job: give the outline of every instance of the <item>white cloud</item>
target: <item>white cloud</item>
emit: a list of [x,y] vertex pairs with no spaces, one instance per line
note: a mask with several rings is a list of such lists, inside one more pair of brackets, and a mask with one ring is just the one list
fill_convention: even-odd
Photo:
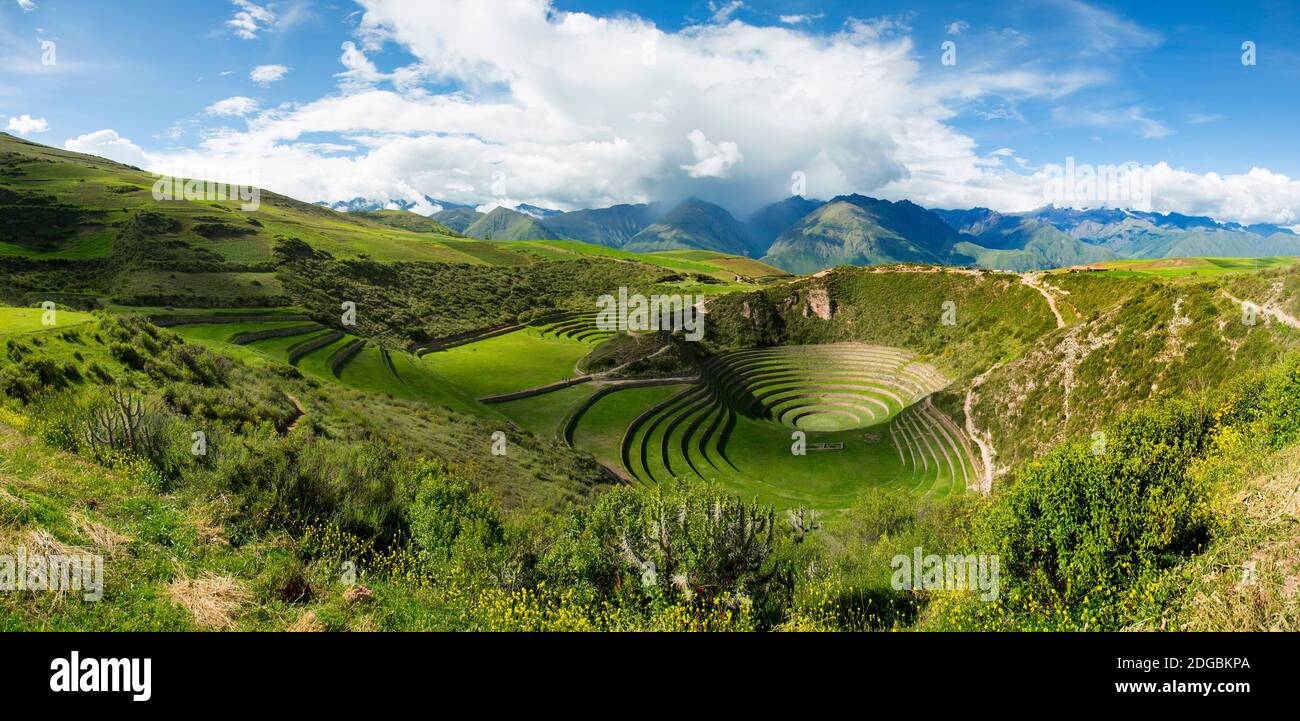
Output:
[[789,25],[807,24],[824,17],[824,13],[818,13],[816,14],[802,14],[780,15],[778,18],[780,22]]
[[34,11],[37,7],[34,0],[17,0],[17,3],[20,8],[25,11],[28,12]]
[[724,141],[716,144],[709,142],[702,131],[694,129],[687,135],[696,163],[683,165],[681,169],[686,170],[690,178],[726,178],[731,168],[744,160],[736,142]]
[[380,72],[374,64],[356,44],[349,41],[342,44],[343,53],[340,57],[340,63],[347,69],[334,76],[340,80],[340,84],[344,89],[356,91],[364,90],[372,87],[376,84],[392,77]]
[[105,129],[66,140],[63,146],[68,150],[104,157],[126,164],[141,167],[146,166],[147,160],[141,148],[111,129]]
[[259,5],[248,0],[231,0],[238,9],[231,19],[225,24],[232,29],[236,36],[248,40],[256,39],[260,33],[269,28],[276,21],[276,16],[273,10],[266,6]]
[[945,33],[950,36],[955,36],[960,35],[969,29],[969,23],[962,20],[958,20],[945,25]]
[[18,117],[10,117],[8,121],[7,130],[22,135],[47,132],[49,128],[48,122],[42,118],[32,118],[29,114],[24,114]]
[[1077,31],[1093,53],[1107,53],[1121,47],[1129,49],[1154,48],[1164,41],[1160,35],[1141,27],[1134,22],[1105,9],[1094,6],[1080,0],[1050,0],[1053,4],[1071,18],[1065,25]]
[[[790,27],[757,27],[738,20],[665,32],[634,15],[603,17],[559,11],[544,0],[500,0],[490,3],[448,0],[363,0],[356,41],[342,45],[338,94],[262,113],[251,98],[223,100],[229,116],[248,117],[248,127],[209,134],[191,151],[148,154],[153,167],[256,167],[265,186],[306,200],[351,198],[410,199],[424,195],[475,205],[528,203],[565,209],[700,196],[740,213],[789,194],[791,172],[806,172],[810,197],[856,192],[937,207],[990,207],[1008,212],[1042,206],[1044,178],[1014,147],[989,151],[950,123],[960,109],[1016,120],[1019,101],[1067,99],[1081,89],[1098,87],[1111,77],[1094,63],[962,65],[959,73],[924,74],[903,18],[855,22],[827,35]],[[1152,166],[1154,207],[1247,222],[1300,222],[1300,182],[1263,170],[1232,176],[1201,175],[1160,164]],[[1062,124],[1095,125],[1157,139],[1173,132],[1141,106],[1056,118]],[[1156,42],[1140,28],[1105,14],[1106,34]],[[372,58],[408,55],[414,59],[404,66],[381,68]],[[495,199],[491,187],[495,173],[504,174],[509,198]]]
[[719,2],[714,0],[710,0],[708,4],[709,9],[712,14],[711,18],[712,22],[721,24],[729,22],[736,11],[745,7],[745,3],[741,0],[731,0],[727,2]]
[[205,109],[206,115],[222,117],[240,117],[248,115],[257,111],[259,106],[256,100],[241,96],[234,96],[214,103]]
[[278,81],[284,78],[291,69],[283,65],[275,64],[256,66],[250,73],[250,79],[259,84],[265,86]]
[[1159,121],[1148,116],[1148,110],[1141,106],[1131,106],[1126,108],[1097,109],[1093,108],[1071,108],[1059,107],[1053,110],[1053,118],[1069,126],[1089,126],[1126,129],[1134,131],[1145,139],[1162,139],[1175,133],[1174,131]]

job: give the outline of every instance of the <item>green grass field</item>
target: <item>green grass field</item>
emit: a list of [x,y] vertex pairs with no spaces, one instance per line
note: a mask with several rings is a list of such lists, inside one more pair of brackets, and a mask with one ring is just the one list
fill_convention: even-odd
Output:
[[[1124,260],[1093,264],[1094,266],[1108,269],[1104,274],[1109,276],[1128,277],[1149,276],[1167,278],[1178,278],[1190,276],[1210,276],[1285,268],[1300,263],[1300,257],[1236,258],[1201,258],[1175,258]],[[1063,270],[1054,272],[1067,272]]]
[[439,375],[477,398],[521,390],[563,380],[577,375],[575,365],[592,349],[589,343],[569,338],[545,334],[538,328],[527,328],[518,331],[423,356],[422,362]]
[[[644,483],[660,483],[674,477],[693,476],[722,483],[745,497],[755,496],[778,507],[807,506],[832,513],[847,508],[868,487],[903,489],[939,497],[962,492],[978,483],[976,457],[971,443],[957,424],[930,403],[928,396],[949,382],[932,367],[899,349],[853,344],[770,348],[726,354],[705,365],[704,383],[619,390],[598,398],[579,418],[573,436],[574,446],[592,452],[602,463]],[[530,412],[537,415],[539,399],[530,399]],[[796,441],[803,442],[804,454],[795,453]]]
[[[296,365],[302,371],[329,383],[337,383],[361,390],[385,394],[400,399],[425,402],[481,415],[494,415],[493,411],[478,404],[467,394],[451,385],[409,353],[384,351],[372,345],[365,348],[350,360],[336,377],[331,368],[332,355],[357,338],[345,335],[332,343],[299,359]],[[273,362],[288,363],[291,352],[300,346],[331,335],[331,330],[298,320],[281,321],[269,320],[264,322],[198,324],[178,326],[175,331],[187,340],[202,343],[222,352],[230,353],[259,366]],[[230,342],[240,334],[298,328],[304,331],[295,335],[262,339],[241,346]]]
[[[360,217],[354,217],[263,191],[257,209],[244,212],[242,200],[153,200],[154,176],[148,172],[106,160],[28,142],[0,133],[0,151],[15,163],[6,177],[8,188],[16,193],[39,195],[68,210],[61,237],[39,242],[8,239],[0,240],[0,255],[53,259],[103,258],[110,255],[123,222],[140,210],[156,211],[178,222],[174,238],[213,252],[230,262],[268,262],[277,235],[299,238],[338,257],[354,257],[364,253],[377,260],[419,260],[472,263],[485,261],[436,241],[451,237],[394,227]],[[209,232],[214,226],[223,232]]]
[[547,393],[491,406],[527,430],[543,438],[551,439],[558,438],[559,425],[573,407],[591,397],[599,389],[589,382]]
[[91,314],[64,310],[55,310],[52,318],[54,325],[45,325],[45,311],[39,308],[24,308],[0,307],[0,335],[14,335],[72,327],[85,323],[92,319]]
[[603,464],[612,468],[623,468],[619,456],[620,442],[624,431],[640,413],[686,388],[683,384],[622,389],[608,394],[597,400],[580,418],[575,429],[573,441],[575,447],[591,452]]

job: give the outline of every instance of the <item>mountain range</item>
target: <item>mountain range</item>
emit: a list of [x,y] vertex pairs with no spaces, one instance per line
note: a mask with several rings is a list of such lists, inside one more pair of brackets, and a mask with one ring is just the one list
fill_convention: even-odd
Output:
[[[985,208],[961,209],[928,209],[906,200],[890,201],[854,194],[823,201],[794,196],[762,207],[741,221],[723,207],[692,196],[673,207],[658,203],[617,205],[606,208],[563,211],[524,204],[512,209],[497,207],[485,215],[469,206],[426,198],[428,204],[444,207],[429,219],[473,238],[492,240],[575,240],[632,251],[705,250],[754,257],[793,273],[808,273],[838,265],[871,265],[906,262],[969,266],[1024,271],[1138,258],[1185,257],[1254,257],[1300,255],[1300,236],[1289,228],[1268,224],[1245,225],[1199,216],[1118,209],[1077,209],[1048,206],[1024,213],[1003,213]],[[372,201],[359,198],[329,206],[354,212],[414,205],[408,201]]]

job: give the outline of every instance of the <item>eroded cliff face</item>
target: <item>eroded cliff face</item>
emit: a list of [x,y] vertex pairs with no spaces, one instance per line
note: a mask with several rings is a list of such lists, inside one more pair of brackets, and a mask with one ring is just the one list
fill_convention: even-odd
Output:
[[810,312],[820,319],[829,321],[833,318],[835,309],[834,302],[828,290],[823,287],[816,287],[806,290],[803,316],[807,318]]

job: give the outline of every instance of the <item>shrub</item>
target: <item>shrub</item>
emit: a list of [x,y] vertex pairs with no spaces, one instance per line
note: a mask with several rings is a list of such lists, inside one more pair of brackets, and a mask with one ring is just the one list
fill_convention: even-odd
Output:
[[500,546],[504,540],[504,525],[494,499],[487,492],[475,491],[468,482],[449,476],[441,464],[433,462],[424,462],[412,473],[417,489],[416,497],[408,511],[409,523],[412,539],[431,560],[446,561],[455,556],[458,547],[471,546],[488,549]]
[[659,605],[683,602],[701,612],[720,606],[731,608],[765,607],[772,597],[788,590],[792,580],[786,570],[771,561],[779,540],[774,510],[755,501],[748,503],[726,493],[720,486],[700,481],[681,480],[639,491],[621,486],[601,498],[593,507],[574,515],[543,566],[559,582],[580,586],[596,597],[615,597]]
[[1000,555],[1004,575],[1026,590],[1073,605],[1091,594],[1126,588],[1149,573],[1168,568],[1203,547],[1210,533],[1209,489],[1190,472],[1192,463],[1200,457],[1209,436],[1210,420],[1196,407],[1173,403],[1127,415],[1106,429],[1105,453],[1097,454],[1089,442],[1075,442],[1029,464],[1014,481],[997,494],[989,514],[982,518],[981,535],[986,545]]

